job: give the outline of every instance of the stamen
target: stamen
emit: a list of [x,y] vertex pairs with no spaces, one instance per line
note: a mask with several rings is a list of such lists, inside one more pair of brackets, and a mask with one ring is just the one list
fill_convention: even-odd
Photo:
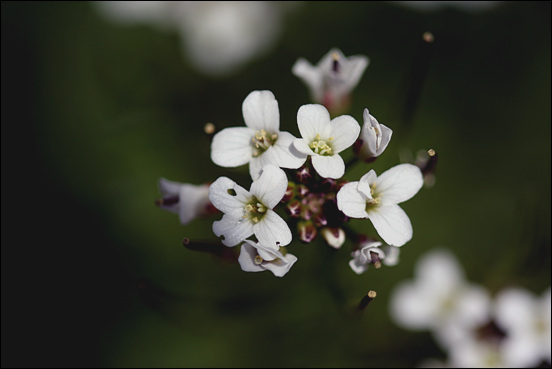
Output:
[[255,264],[260,265],[264,260],[260,255],[256,255],[254,259]]
[[331,55],[332,59],[332,71],[337,72],[335,73],[339,72],[339,60],[340,58],[338,53],[337,52],[333,52]]
[[252,137],[252,145],[258,150],[253,150],[252,157],[256,157],[260,155],[276,142],[278,135],[276,134],[269,134],[263,129],[259,130],[261,131],[256,131],[254,137]]
[[[315,153],[321,155],[332,155],[332,148],[323,140],[321,140],[320,134],[316,134],[315,140],[313,140],[309,146],[314,152]],[[328,141],[328,142],[334,139],[332,136]]]
[[372,302],[377,295],[375,291],[371,290],[361,299],[358,308],[359,311],[363,311],[368,305],[368,304]]

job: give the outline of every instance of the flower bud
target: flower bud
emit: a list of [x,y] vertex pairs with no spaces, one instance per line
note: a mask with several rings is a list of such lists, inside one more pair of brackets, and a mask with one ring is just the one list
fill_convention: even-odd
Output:
[[313,170],[311,167],[303,165],[302,167],[297,170],[296,174],[296,178],[297,182],[304,184],[307,184],[311,182],[313,178]]
[[297,224],[297,226],[299,237],[301,241],[302,242],[306,244],[312,242],[317,236],[317,230],[312,221],[302,221]]
[[293,200],[293,201],[286,205],[284,209],[285,209],[285,211],[290,217],[295,218],[299,217],[301,215],[302,209],[302,205],[300,201],[298,200]]
[[343,229],[339,228],[330,227],[326,227],[321,230],[321,234],[329,245],[337,249],[341,248],[341,247],[345,241],[345,233]]

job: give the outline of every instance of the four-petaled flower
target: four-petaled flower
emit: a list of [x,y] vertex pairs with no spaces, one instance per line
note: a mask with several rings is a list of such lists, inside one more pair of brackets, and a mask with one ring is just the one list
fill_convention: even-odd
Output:
[[292,68],[292,73],[302,80],[307,86],[310,91],[313,102],[323,104],[332,112],[339,112],[345,109],[349,101],[350,92],[355,88],[369,63],[369,59],[363,55],[358,55],[345,57],[339,49],[333,48],[314,66],[303,58],[298,59]]
[[346,215],[353,218],[369,218],[381,238],[388,244],[394,246],[402,246],[412,238],[413,231],[409,217],[398,204],[411,198],[419,191],[423,184],[423,177],[419,168],[411,164],[400,164],[388,170],[378,177],[372,169],[358,181],[345,184],[337,194],[337,206]]
[[246,240],[242,246],[238,260],[242,270],[248,272],[259,272],[267,270],[271,271],[276,277],[283,277],[290,269],[293,264],[297,261],[297,257],[291,254],[287,253],[284,255],[281,251],[268,247],[263,246],[261,243],[256,243],[249,240]]
[[213,231],[215,235],[223,237],[222,243],[227,246],[236,246],[250,236],[254,234],[262,245],[276,251],[282,246],[288,245],[292,239],[291,231],[287,224],[273,209],[283,197],[287,189],[288,181],[286,175],[283,170],[272,164],[268,164],[264,168],[259,178],[253,182],[249,192],[232,180],[226,177],[219,177],[209,188],[209,198],[213,206],[224,213],[222,219],[213,223]]
[[343,115],[330,120],[330,115],[328,111],[324,106],[317,104],[308,104],[300,107],[297,114],[297,122],[302,138],[298,138],[293,141],[293,145],[296,150],[303,154],[311,156],[312,160],[312,164],[317,173],[324,178],[331,178],[336,179],[342,177],[345,171],[345,164],[339,153],[352,145],[358,137],[360,132],[360,126],[354,118],[348,115]]
[[245,99],[242,106],[242,111],[246,127],[232,127],[223,129],[214,136],[211,145],[211,159],[216,164],[223,167],[236,167],[249,163],[249,170],[253,180],[258,178],[264,166],[268,164],[274,164],[283,168],[298,169],[304,162],[306,157],[289,149],[295,137],[289,133],[278,130],[280,126],[278,103],[272,92],[266,91],[253,91]]
[[178,214],[181,224],[186,225],[198,216],[206,215],[212,212],[211,205],[208,195],[209,191],[209,184],[195,185],[170,181],[162,177],[159,181],[159,189],[163,197],[156,202],[159,207],[165,210]]
[[362,159],[366,161],[372,160],[382,154],[388,145],[393,132],[391,129],[380,123],[370,114],[368,109],[365,109],[363,115],[364,122],[362,128],[358,142],[358,147],[355,143],[355,153]]

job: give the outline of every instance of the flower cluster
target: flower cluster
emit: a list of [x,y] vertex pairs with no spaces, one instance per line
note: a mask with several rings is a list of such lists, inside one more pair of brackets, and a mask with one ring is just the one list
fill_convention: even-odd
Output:
[[[394,265],[398,262],[399,248],[411,240],[413,233],[410,219],[399,204],[413,197],[424,185],[424,175],[422,166],[406,163],[396,165],[378,176],[374,170],[369,170],[357,181],[344,180],[347,167],[344,159],[349,148],[353,155],[349,163],[361,162],[370,163],[384,152],[392,136],[392,130],[379,122],[364,108],[362,125],[351,115],[334,115],[337,110],[342,110],[368,63],[368,59],[363,56],[347,58],[337,49],[332,49],[317,67],[310,67],[305,60],[299,59],[291,70],[309,85],[315,103],[305,104],[298,109],[297,118],[298,136],[280,129],[279,103],[271,90],[252,91],[244,100],[242,106],[244,126],[228,127],[213,133],[211,144],[211,159],[216,165],[227,168],[247,165],[252,182],[248,190],[228,177],[219,177],[206,189],[206,185],[178,184],[162,179],[160,183],[161,191],[165,196],[159,203],[162,207],[179,213],[181,221],[185,224],[195,217],[219,211],[223,217],[213,222],[212,230],[225,247],[240,247],[241,251],[237,259],[243,271],[254,272],[268,270],[280,277],[286,274],[298,259],[286,250],[295,237],[305,244],[321,238],[331,247],[338,249],[349,239],[352,243],[350,267],[357,274],[363,273],[371,266]],[[373,235],[359,234],[346,224],[352,218],[369,219],[381,241]]]
[[422,366],[441,367],[475,368],[488,367],[538,367],[543,364],[549,367],[551,360],[551,291],[549,287],[539,298],[520,286],[507,287],[500,291],[492,298],[490,292],[480,285],[468,282],[459,263],[452,253],[445,249],[437,249],[427,253],[416,263],[415,280],[405,281],[396,286],[391,295],[390,307],[391,317],[401,327],[413,330],[427,330],[431,332],[435,340],[448,355],[446,363],[435,360],[427,360]]

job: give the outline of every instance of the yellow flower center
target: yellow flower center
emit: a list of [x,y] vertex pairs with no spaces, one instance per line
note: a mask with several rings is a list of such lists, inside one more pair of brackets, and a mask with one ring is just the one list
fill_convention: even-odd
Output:
[[335,138],[331,137],[326,141],[321,139],[320,135],[318,134],[317,133],[315,140],[312,141],[309,146],[313,151],[316,154],[325,156],[329,156],[333,154],[333,150],[331,146],[328,144]]
[[256,157],[260,156],[263,153],[271,146],[277,141],[278,135],[273,133],[269,133],[264,130],[259,130],[261,131],[256,131],[254,137],[252,137],[253,152],[253,156]]
[[244,206],[244,213],[243,218],[252,220],[254,223],[258,223],[266,213],[268,209],[265,205],[260,202],[255,196]]

